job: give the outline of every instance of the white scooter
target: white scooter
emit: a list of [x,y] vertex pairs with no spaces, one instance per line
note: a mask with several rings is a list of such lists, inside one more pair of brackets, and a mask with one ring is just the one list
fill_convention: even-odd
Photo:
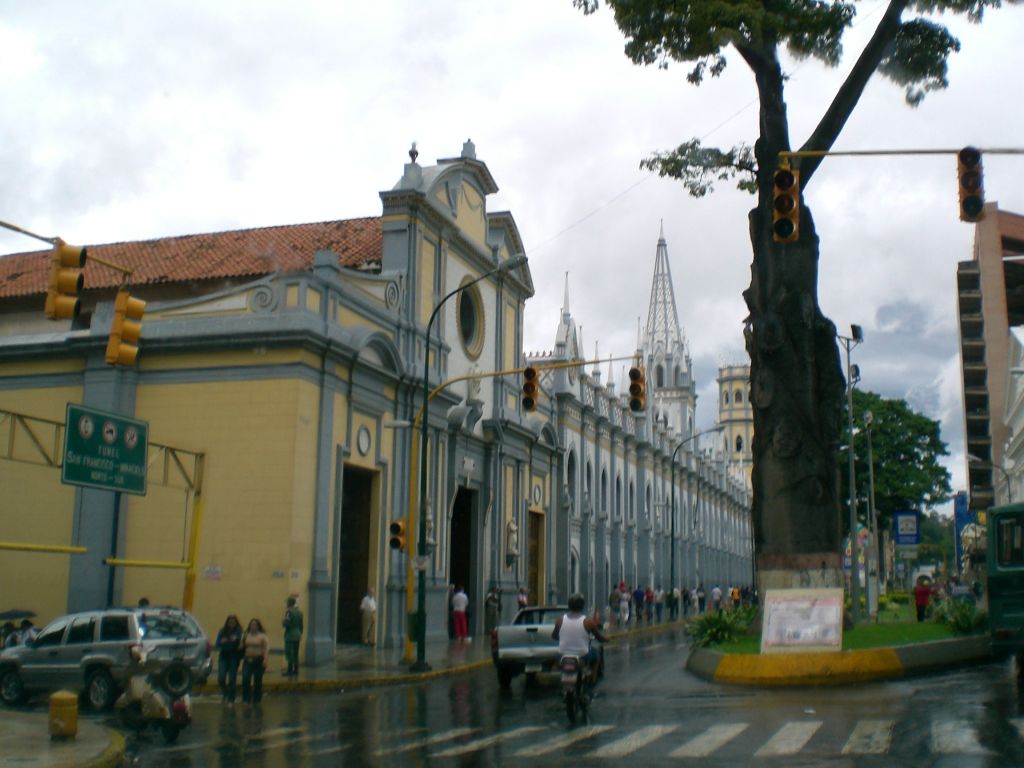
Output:
[[191,701],[189,692],[191,687],[191,672],[185,664],[175,663],[164,668],[158,675],[146,670],[146,650],[139,645],[131,651],[138,670],[131,676],[125,690],[115,703],[115,708],[120,710],[124,726],[139,732],[150,726],[159,730],[168,744],[176,741],[180,732],[191,723]]

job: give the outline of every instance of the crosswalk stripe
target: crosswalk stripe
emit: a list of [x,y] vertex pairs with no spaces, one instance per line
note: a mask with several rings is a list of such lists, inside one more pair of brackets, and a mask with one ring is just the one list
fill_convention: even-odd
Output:
[[657,725],[642,728],[597,750],[588,754],[587,757],[604,758],[619,758],[627,756],[667,734],[678,729],[679,725]]
[[478,739],[469,743],[448,749],[431,755],[431,758],[456,756],[485,749],[503,741],[510,740],[544,729],[540,726],[527,726],[491,736]]
[[474,733],[478,729],[466,727],[461,727],[420,739],[400,746],[377,751],[374,755],[381,756],[413,750],[419,748],[428,747]]
[[822,721],[807,721],[805,722],[790,722],[783,726],[771,739],[755,752],[755,756],[770,756],[791,755],[799,752],[822,725]]
[[612,726],[604,725],[591,726],[562,735],[536,745],[522,749],[513,754],[517,757],[536,757],[564,748],[572,744],[592,737],[611,730]]
[[937,753],[944,754],[961,754],[988,755],[993,753],[978,742],[976,730],[966,721],[945,721],[933,722],[931,728],[932,750]]
[[705,757],[711,754],[737,736],[748,727],[748,723],[731,723],[712,726],[704,733],[690,740],[669,754],[669,757],[677,758],[686,757]]
[[895,721],[891,720],[863,720],[858,722],[852,734],[842,749],[842,754],[885,754],[889,748]]

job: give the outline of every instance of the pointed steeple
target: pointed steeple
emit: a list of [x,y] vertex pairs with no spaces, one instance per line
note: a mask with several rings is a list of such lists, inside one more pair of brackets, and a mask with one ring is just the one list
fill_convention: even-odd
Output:
[[567,319],[570,315],[569,300],[569,285],[568,278],[569,274],[566,270],[565,277],[564,297],[562,311],[563,317]]
[[644,342],[649,351],[661,349],[663,354],[672,354],[678,348],[685,350],[686,344],[679,321],[662,221],[656,252],[656,259],[648,317]]

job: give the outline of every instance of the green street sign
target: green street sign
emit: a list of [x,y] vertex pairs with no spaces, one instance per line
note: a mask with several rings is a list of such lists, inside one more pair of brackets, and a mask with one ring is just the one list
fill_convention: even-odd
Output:
[[123,416],[79,405],[67,403],[63,462],[61,479],[62,483],[142,495],[146,495],[146,481],[148,438],[148,422],[130,419]]

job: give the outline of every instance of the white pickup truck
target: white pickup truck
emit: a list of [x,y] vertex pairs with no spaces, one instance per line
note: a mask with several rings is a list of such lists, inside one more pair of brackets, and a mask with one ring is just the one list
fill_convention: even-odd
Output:
[[558,642],[551,637],[556,620],[569,610],[564,606],[529,606],[519,610],[510,624],[497,627],[491,633],[492,658],[501,687],[508,688],[514,677],[525,672],[529,677],[539,672],[553,670],[559,659]]

